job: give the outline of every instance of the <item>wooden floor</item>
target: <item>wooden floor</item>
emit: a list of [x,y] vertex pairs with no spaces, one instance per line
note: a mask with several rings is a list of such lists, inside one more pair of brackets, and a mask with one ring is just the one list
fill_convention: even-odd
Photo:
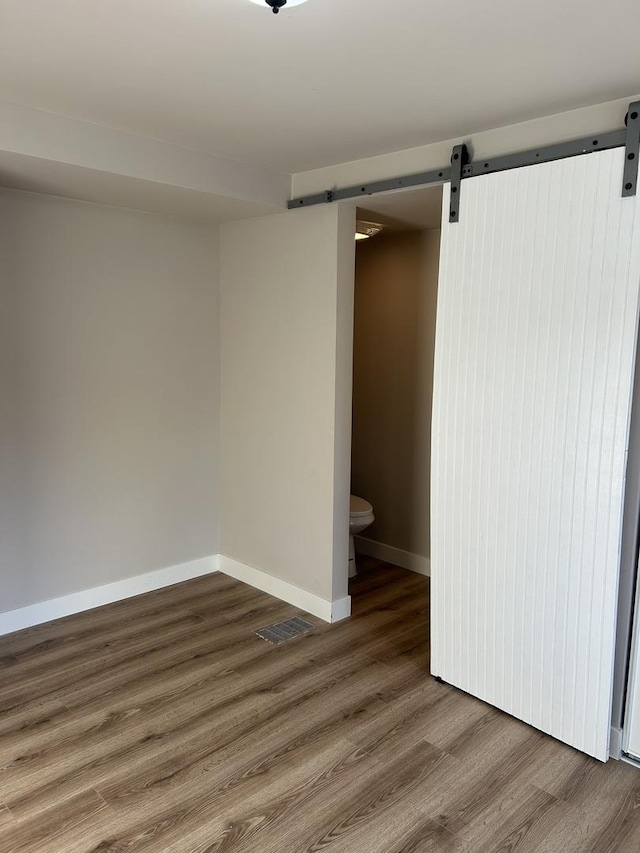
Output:
[[210,853],[227,850],[236,853],[422,853],[428,851],[539,851],[569,853],[640,850],[640,771],[615,761],[604,766],[450,687],[436,683],[428,675],[428,582],[423,577],[364,558],[352,589],[354,617],[335,626],[319,625],[311,634],[274,648],[251,632],[298,611],[223,575],[214,575],[0,639],[0,852],[5,853]]

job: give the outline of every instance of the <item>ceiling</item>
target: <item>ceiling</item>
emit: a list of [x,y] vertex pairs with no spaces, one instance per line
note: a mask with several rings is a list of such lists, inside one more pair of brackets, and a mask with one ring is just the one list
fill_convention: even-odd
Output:
[[640,52],[637,48],[640,8],[637,0],[585,4],[582,0],[543,0],[515,5],[512,0],[460,0],[314,0],[276,15],[245,0],[0,0],[0,98],[246,162],[293,173],[433,142],[634,94],[640,80]]
[[441,227],[442,207],[442,186],[433,186],[379,195],[368,199],[365,207],[357,207],[358,220],[371,221],[385,225],[385,229],[394,231],[436,229]]

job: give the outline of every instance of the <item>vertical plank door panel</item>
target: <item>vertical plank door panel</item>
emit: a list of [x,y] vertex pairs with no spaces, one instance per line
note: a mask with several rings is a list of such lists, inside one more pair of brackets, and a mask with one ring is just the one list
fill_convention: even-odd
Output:
[[640,221],[637,198],[621,198],[624,150],[617,149],[464,180],[459,223],[448,224],[449,186],[445,187],[435,360],[432,466],[432,673],[602,761],[608,757],[617,589],[625,470],[637,327],[640,272]]

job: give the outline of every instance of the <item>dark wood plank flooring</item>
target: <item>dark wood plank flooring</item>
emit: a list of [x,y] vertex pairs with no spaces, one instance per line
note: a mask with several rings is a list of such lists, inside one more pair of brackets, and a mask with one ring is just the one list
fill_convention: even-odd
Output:
[[295,614],[295,609],[222,575],[215,575],[0,638],[0,852],[5,853],[309,853],[424,853],[428,851],[578,853],[640,853],[640,771],[615,761],[602,765],[449,686],[436,683],[428,674],[428,581],[421,576],[361,557],[359,578],[352,584],[353,617],[332,627],[319,623],[312,633],[275,648],[252,634],[255,629]]

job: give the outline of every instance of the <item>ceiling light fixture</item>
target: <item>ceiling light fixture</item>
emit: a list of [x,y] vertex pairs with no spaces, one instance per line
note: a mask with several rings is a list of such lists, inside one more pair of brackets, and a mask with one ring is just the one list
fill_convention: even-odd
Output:
[[355,240],[362,240],[370,238],[379,234],[383,229],[383,225],[376,223],[366,221],[358,220],[356,224]]
[[308,1],[306,0],[251,0],[254,4],[264,6],[265,4],[271,8],[273,13],[276,14],[280,11],[280,9],[286,6],[289,8],[299,5]]

